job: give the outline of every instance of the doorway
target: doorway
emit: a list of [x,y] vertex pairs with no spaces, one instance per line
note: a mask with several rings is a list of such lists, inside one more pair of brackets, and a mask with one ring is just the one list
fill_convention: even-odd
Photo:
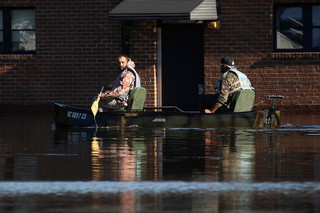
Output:
[[162,52],[162,106],[176,106],[183,110],[198,110],[198,106],[199,94],[202,94],[204,78],[204,57],[203,24],[163,24],[161,28],[162,36],[161,44]]

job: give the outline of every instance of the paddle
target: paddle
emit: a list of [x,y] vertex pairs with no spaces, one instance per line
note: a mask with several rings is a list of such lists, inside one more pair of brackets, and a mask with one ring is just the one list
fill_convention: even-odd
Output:
[[[98,111],[100,98],[98,96],[92,104],[91,109],[91,110],[94,116],[95,117]],[[104,88],[104,86],[102,86],[102,87],[99,94],[101,94],[103,92]]]

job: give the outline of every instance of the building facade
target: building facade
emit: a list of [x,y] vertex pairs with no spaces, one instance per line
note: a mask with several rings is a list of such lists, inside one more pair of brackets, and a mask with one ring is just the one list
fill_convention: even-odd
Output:
[[[214,93],[217,81],[220,75],[220,59],[224,56],[232,56],[238,69],[247,74],[256,92],[255,108],[261,108],[268,104],[267,95],[282,95],[286,97],[281,103],[281,108],[316,108],[320,106],[320,2],[315,0],[259,0],[255,1],[205,0],[195,0],[191,6],[187,1],[180,1],[180,5],[174,5],[170,8],[183,8],[183,11],[162,11],[162,5],[157,6],[158,11],[140,11],[146,1],[125,0],[121,2],[117,0],[57,0],[53,1],[41,0],[7,0],[0,3],[0,106],[10,106],[47,105],[53,101],[78,106],[89,106],[102,85],[112,83],[118,72],[116,61],[119,54],[125,54],[134,60],[143,85],[147,90],[146,106],[176,105],[185,110],[196,110],[199,96],[204,93]],[[129,11],[124,9],[127,3],[133,4]],[[172,0],[162,1],[153,1],[171,4]],[[205,14],[206,8],[211,8],[209,15]]]

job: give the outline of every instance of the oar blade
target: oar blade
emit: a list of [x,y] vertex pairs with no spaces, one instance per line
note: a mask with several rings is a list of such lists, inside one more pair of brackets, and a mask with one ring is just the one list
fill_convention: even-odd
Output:
[[91,110],[94,116],[95,117],[98,111],[99,106],[99,102],[100,98],[97,98],[93,103],[91,107]]

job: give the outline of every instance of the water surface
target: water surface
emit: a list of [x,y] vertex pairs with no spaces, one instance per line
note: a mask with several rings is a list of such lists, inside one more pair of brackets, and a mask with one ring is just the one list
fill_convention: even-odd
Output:
[[130,127],[122,128],[117,127],[105,128],[59,128],[54,125],[52,113],[45,111],[8,112],[0,112],[0,212],[298,212],[320,212],[319,196],[320,188],[320,114],[287,113],[282,115],[282,126],[276,129],[250,128],[184,129],[169,129]]

